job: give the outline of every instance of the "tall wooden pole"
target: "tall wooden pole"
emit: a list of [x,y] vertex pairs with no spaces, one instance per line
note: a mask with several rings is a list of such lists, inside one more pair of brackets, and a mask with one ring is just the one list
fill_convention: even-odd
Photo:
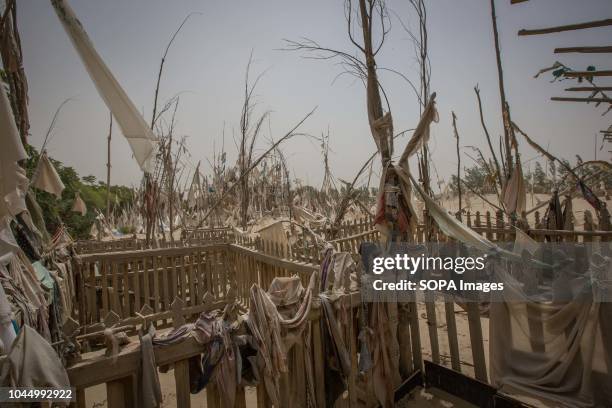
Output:
[[462,216],[462,194],[460,172],[461,165],[460,154],[460,147],[459,136],[456,124],[456,116],[453,110],[452,115],[452,120],[454,132],[456,140],[456,144],[457,160],[458,160],[457,167],[457,177],[458,199],[458,210],[457,217],[461,222]]
[[491,0],[491,10],[493,31],[498,74],[498,78],[500,93],[500,99],[502,114],[504,129],[504,143],[506,160],[506,178],[510,177],[512,169],[512,155],[510,141],[511,130],[509,112],[507,108],[505,91],[501,58],[499,43],[499,35],[496,21],[495,4],[495,0]]
[[109,131],[107,141],[107,189],[106,212],[106,219],[109,223],[110,215],[110,188],[111,166],[111,143],[112,135],[113,117],[112,113],[109,113],[110,119]]

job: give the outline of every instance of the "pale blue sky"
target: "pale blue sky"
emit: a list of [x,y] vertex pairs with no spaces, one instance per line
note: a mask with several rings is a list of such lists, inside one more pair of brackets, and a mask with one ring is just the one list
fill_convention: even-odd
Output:
[[[213,139],[219,147],[224,123],[226,127],[226,150],[233,161],[236,154],[230,131],[239,124],[244,71],[251,49],[255,56],[254,72],[268,70],[258,88],[259,109],[272,111],[272,134],[278,137],[315,105],[318,111],[301,129],[317,136],[330,127],[332,172],[340,178],[350,179],[375,147],[368,129],[364,87],[346,76],[332,83],[341,69],[332,62],[303,59],[299,53],[279,51],[285,39],[312,38],[325,46],[355,52],[347,39],[342,0],[239,0],[217,1],[193,0],[71,0],[71,4],[99,52],[139,109],[150,119],[157,69],[166,43],[187,13],[194,11],[204,13],[189,20],[169,53],[159,96],[162,101],[181,91],[190,91],[182,96],[176,133],[187,135],[193,163],[212,155]],[[612,113],[602,118],[603,108],[596,109],[589,105],[548,101],[551,96],[560,96],[571,81],[549,84],[549,78],[532,79],[537,70],[558,60],[579,70],[590,64],[604,70],[612,67],[610,54],[552,54],[557,46],[609,45],[612,29],[602,28],[543,36],[517,37],[517,30],[612,17],[612,3],[608,0],[535,0],[510,7],[510,0],[496,0],[507,93],[514,120],[536,140],[561,156],[592,159],[594,133],[611,125]],[[30,85],[31,143],[39,148],[56,107],[68,96],[77,99],[64,108],[49,149],[51,155],[86,174],[105,179],[106,143],[108,113],[47,0],[19,1],[19,18],[26,71]],[[432,90],[437,91],[440,122],[432,127],[431,148],[435,165],[443,178],[455,171],[456,158],[451,126],[451,109],[456,112],[463,145],[485,146],[473,88],[479,82],[487,123],[493,136],[502,132],[489,3],[483,0],[437,0],[428,2]],[[408,85],[392,73],[381,73],[381,80],[390,97],[396,130],[414,127],[418,119],[418,105]],[[323,172],[319,147],[306,139],[292,139],[283,146],[295,176],[314,184],[320,183]],[[396,19],[391,34],[377,64],[399,70],[415,81],[419,79],[412,45]],[[125,140],[115,130],[113,142],[113,183],[137,184],[141,174]],[[416,27],[406,0],[388,0],[388,7]],[[522,143],[526,159],[535,154]],[[599,158],[610,159],[604,148]]]

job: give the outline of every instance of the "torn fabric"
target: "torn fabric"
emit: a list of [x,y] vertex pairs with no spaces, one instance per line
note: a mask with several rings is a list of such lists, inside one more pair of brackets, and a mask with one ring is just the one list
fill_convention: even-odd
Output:
[[[22,144],[15,122],[6,90],[4,86],[0,86],[0,146],[3,146],[0,150],[0,220],[4,219],[8,216],[14,216],[19,213],[26,210],[25,196],[28,188],[28,180],[24,169],[19,166],[18,162],[28,158],[27,154]],[[6,224],[2,223],[0,226],[0,230],[4,230]],[[0,240],[4,240],[0,235]]]
[[98,92],[113,115],[120,127],[123,134],[129,143],[135,158],[143,172],[150,172],[157,147],[157,140],[141,115],[95,49],[85,30],[66,0],[50,0],[64,28],[83,63]]
[[522,167],[519,159],[517,158],[514,169],[510,178],[506,183],[502,192],[503,200],[506,211],[510,214],[515,213],[519,215],[526,209],[526,189],[522,171]]
[[24,325],[13,343],[12,349],[0,367],[0,385],[7,387],[47,387],[61,389],[66,389],[70,387],[69,379],[65,369],[56,352],[51,346],[49,342],[28,325]]
[[65,187],[58,174],[55,168],[49,159],[46,150],[41,153],[35,172],[32,177],[31,184],[34,187],[54,195],[60,200],[62,193]]
[[87,211],[87,208],[85,203],[81,198],[79,193],[77,192],[76,194],[74,203],[72,209],[73,212],[79,212],[82,216],[86,215]]

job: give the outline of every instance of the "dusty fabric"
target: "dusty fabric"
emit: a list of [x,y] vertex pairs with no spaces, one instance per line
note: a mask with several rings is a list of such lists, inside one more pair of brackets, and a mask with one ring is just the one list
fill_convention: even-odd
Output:
[[7,297],[2,285],[0,283],[0,354],[5,354],[9,351],[16,336],[15,329],[13,325],[13,314]]
[[[0,146],[3,146],[0,150],[0,221],[4,222],[0,225],[0,229],[4,229],[5,217],[18,214],[26,209],[25,197],[28,187],[28,180],[24,169],[19,166],[18,162],[27,158],[27,154],[21,142],[5,87],[3,85],[0,89]],[[0,256],[4,253],[0,251]]]
[[127,140],[142,171],[150,172],[157,145],[157,141],[150,128],[95,49],[83,27],[66,0],[50,0],[57,14],[74,47],[83,63],[98,92],[112,113]]
[[419,150],[424,145],[428,142],[429,136],[429,127],[432,122],[438,122],[439,119],[437,110],[435,104],[435,99],[433,96],[428,102],[422,114],[416,129],[414,131],[411,139],[408,143],[398,163],[403,166],[407,166],[407,160]]
[[507,212],[511,214],[515,213],[520,215],[526,208],[526,189],[521,166],[520,160],[517,159],[510,178],[505,185],[502,193],[504,205]]
[[372,330],[370,341],[372,352],[373,363],[371,376],[372,380],[374,393],[378,401],[383,408],[390,408],[394,406],[394,391],[395,385],[399,383],[394,377],[395,372],[390,351],[390,342],[393,337],[391,332],[392,328],[388,317],[389,313],[387,309],[388,305],[387,303],[376,302],[371,304],[370,320],[369,326]]
[[31,186],[47,192],[54,195],[60,200],[62,193],[65,187],[58,174],[55,168],[49,159],[46,150],[41,154],[36,168],[31,181]]
[[272,282],[268,291],[268,295],[271,301],[276,305],[291,305],[299,302],[304,291],[304,289],[299,278],[295,277],[277,277]]
[[494,244],[470,228],[466,226],[449,214],[429,196],[422,190],[412,175],[404,171],[399,172],[400,177],[406,181],[411,180],[414,187],[424,201],[429,214],[433,217],[440,229],[447,235],[470,246],[486,252],[496,247]]
[[356,268],[357,266],[351,254],[347,252],[335,252],[335,250],[331,256],[330,262],[328,267],[322,269],[321,286],[321,291],[326,292],[346,292],[355,291],[358,289],[356,279]]
[[77,192],[76,194],[74,203],[72,209],[73,212],[79,212],[82,216],[86,215],[87,211],[87,208],[85,203],[81,198],[79,193]]
[[155,335],[155,327],[151,325],[148,332],[140,338],[141,362],[139,380],[139,397],[141,404],[141,408],[149,408],[158,407],[162,401],[162,397],[157,368],[155,361],[155,356],[152,341]]
[[410,184],[400,177],[398,186],[387,183],[388,174],[393,171],[398,174],[403,171],[401,167],[389,163],[384,169],[380,184],[379,193],[377,200],[377,208],[374,223],[376,227],[381,233],[384,243],[392,239],[394,234],[400,233],[403,234],[408,233],[411,237],[416,233],[418,217],[411,200],[411,196],[412,192]]
[[63,311],[62,324],[71,316],[73,308],[73,300],[76,295],[74,288],[74,279],[71,266],[69,263],[58,263],[53,264],[56,270],[51,272],[57,283],[59,290],[61,307]]
[[188,193],[187,202],[190,208],[195,208],[201,199],[203,194],[202,193],[202,189],[200,180],[199,163],[194,173],[193,177]]
[[25,325],[21,329],[6,360],[0,368],[0,385],[7,387],[47,387],[63,389],[70,387],[69,379],[65,369],[53,348],[37,331],[29,326]]
[[594,256],[590,271],[584,276],[559,276],[553,284],[554,289],[576,294],[571,301],[543,303],[530,299],[519,284],[501,268],[496,272],[505,283],[504,296],[525,301],[492,302],[490,310],[490,366],[492,383],[503,390],[515,390],[539,397],[546,401],[565,407],[577,407],[608,406],[612,405],[612,392],[609,387],[612,382],[612,326],[609,322],[610,303],[600,302],[602,291],[612,290],[612,267],[609,258]]
[[18,250],[16,254],[8,254],[0,259],[0,282],[3,286],[11,304],[15,306],[14,312],[16,321],[20,326],[26,324],[36,329],[45,339],[50,339],[50,334],[48,324],[49,317],[45,292],[42,288],[34,270],[31,264],[21,250]]
[[284,226],[283,221],[278,221],[263,228],[257,231],[262,239],[267,242],[278,243],[283,247],[287,245],[288,241]]
[[215,323],[215,332],[222,341],[224,352],[219,361],[214,373],[214,380],[220,392],[223,407],[229,408],[234,407],[235,403],[236,389],[239,382],[238,375],[241,371],[237,369],[236,360],[239,355],[236,351],[236,347],[233,343],[229,332],[229,328],[223,320],[219,319]]
[[520,229],[515,229],[515,240],[514,247],[513,251],[518,255],[522,255],[523,251],[527,251],[531,255],[535,254],[539,247],[539,244],[528,235]]
[[[279,313],[277,306],[272,300],[266,291],[257,285],[253,285],[250,290],[250,297],[249,314],[246,321],[258,351],[256,360],[259,374],[263,380],[268,395],[274,406],[281,406],[280,375],[288,371],[289,364],[287,353],[290,348],[297,340],[305,328],[307,319],[312,303],[313,291],[317,274],[313,274],[296,311],[293,316],[284,316]],[[295,292],[300,292],[289,279],[271,283],[277,294],[283,292],[282,288],[292,287],[291,291],[285,289],[284,293]],[[292,279],[300,279],[296,277]]]

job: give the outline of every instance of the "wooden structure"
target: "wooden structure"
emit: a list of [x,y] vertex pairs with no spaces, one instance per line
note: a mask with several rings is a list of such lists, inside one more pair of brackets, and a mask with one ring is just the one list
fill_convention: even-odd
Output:
[[[552,97],[551,101],[589,103],[594,103],[596,107],[603,103],[609,105],[605,113],[609,112],[612,108],[612,98],[604,92],[610,91],[610,87],[602,87],[596,86],[593,82],[593,78],[608,77],[612,76],[612,70],[606,67],[608,69],[588,71],[576,71],[568,69],[563,72],[563,76],[567,78],[585,78],[593,87],[573,87],[565,90],[569,92],[591,92],[591,96],[587,97]],[[600,20],[584,22],[560,26],[534,29],[522,29],[518,31],[518,36],[542,35],[570,31],[581,30],[612,26],[612,17]],[[562,53],[601,54],[603,53],[612,54],[612,46],[607,45],[605,46],[579,46],[559,47],[555,48],[554,53]],[[612,140],[609,136],[610,129],[600,131],[604,134],[603,141],[610,143]],[[512,4],[525,2],[529,0],[511,0]]]
[[[79,257],[76,265],[79,296],[77,316],[86,337],[88,332],[99,330],[106,324],[115,327],[134,327],[144,321],[155,323],[160,331],[178,321],[192,320],[201,312],[220,308],[233,301],[246,311],[248,307],[250,286],[255,283],[266,289],[275,277],[298,275],[305,286],[312,274],[319,270],[320,254],[305,236],[301,241],[303,245],[285,246],[259,240],[250,240],[229,233],[222,236],[232,241],[190,245],[181,247],[85,254]],[[488,382],[486,359],[486,333],[483,329],[478,304],[467,303],[464,318],[468,327],[467,340],[458,336],[455,303],[430,299],[420,312],[416,303],[408,305],[411,309],[408,335],[412,345],[407,371],[415,375],[423,369],[421,331],[428,334],[430,366],[447,362],[454,372],[465,374],[484,383]],[[85,354],[83,360],[68,368],[69,377],[77,392],[77,407],[85,406],[85,389],[98,384],[106,383],[108,406],[112,408],[134,405],[140,358],[139,344],[129,344],[119,352],[116,363],[101,350]],[[177,407],[190,407],[188,359],[201,353],[203,349],[191,337],[179,344],[155,348],[156,365],[173,367],[176,386]],[[357,324],[348,324],[342,330],[353,368],[346,397],[342,404],[349,406],[373,406],[373,395],[368,395],[356,368],[358,356]],[[467,212],[466,224],[492,241],[512,241],[515,228],[500,214]],[[330,242],[339,250],[356,255],[361,242],[377,239],[377,232],[371,229],[371,218],[342,223],[340,238]],[[325,398],[321,331],[319,321],[322,312],[316,299],[309,318],[313,325],[311,350],[313,350],[312,369],[316,377],[315,391],[321,407]],[[558,236],[565,240],[588,242],[593,239],[612,240],[612,232],[596,231],[592,225],[584,231],[557,231],[529,229],[528,233],[540,241],[545,236]],[[335,302],[335,308],[349,313],[348,322],[357,322],[361,295],[356,292],[340,296]],[[209,408],[221,407],[219,391],[210,384],[205,391]],[[268,406],[265,387],[257,386],[257,407]],[[246,407],[244,388],[238,387],[236,407]],[[218,232],[196,231],[195,237],[219,239]],[[469,341],[468,354],[465,347],[459,348],[460,341]],[[442,325],[446,325],[446,334],[438,330]],[[424,232],[421,225],[419,237],[423,238]],[[317,234],[326,235],[323,228]],[[541,217],[536,212],[536,223]],[[443,315],[436,311],[442,307]]]

